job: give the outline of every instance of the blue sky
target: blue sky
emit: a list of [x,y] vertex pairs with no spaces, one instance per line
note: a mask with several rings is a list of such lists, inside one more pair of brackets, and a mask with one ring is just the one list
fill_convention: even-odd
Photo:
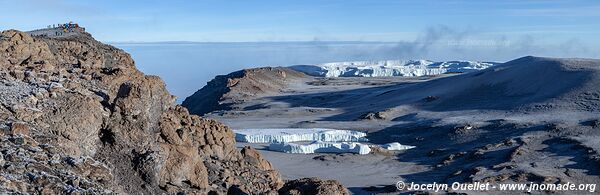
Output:
[[[185,97],[197,89],[216,74],[226,74],[232,71],[255,66],[318,63],[333,61],[403,59],[505,61],[528,55],[542,56],[600,58],[600,0],[497,0],[493,1],[479,0],[468,1],[458,0],[421,0],[417,1],[381,0],[208,0],[183,1],[149,0],[145,1],[123,0],[0,0],[0,29],[17,29],[23,31],[42,28],[50,24],[72,21],[80,23],[98,40],[115,44],[131,53],[141,69],[147,73],[160,75],[166,80],[170,90],[180,97]],[[159,42],[164,41],[231,42],[266,42],[309,41],[301,44],[292,43],[278,44],[265,43],[240,45],[236,43],[182,45],[146,44],[131,44],[136,46],[129,46],[121,42]],[[382,45],[362,43],[350,46],[338,45],[325,41],[374,41],[389,42]]]
[[[378,41],[399,43],[397,51],[409,54],[426,53],[436,47],[442,54],[450,50],[462,52],[466,58],[486,59],[493,54],[504,52],[504,56],[533,55],[564,57],[585,57],[600,58],[600,5],[600,1],[584,0],[512,0],[498,1],[430,0],[412,1],[366,0],[249,0],[227,1],[223,0],[169,1],[156,0],[138,1],[105,0],[101,1],[81,0],[32,0],[28,1],[0,0],[0,29],[13,29],[26,30],[40,28],[53,23],[73,21],[80,23],[97,39],[104,42],[151,42],[174,41],[221,42],[338,41]],[[481,55],[467,55],[474,52],[481,52]]]
[[581,1],[541,0],[525,1],[521,0],[495,1],[402,1],[380,0],[268,0],[258,1],[250,0],[228,1],[219,0],[175,1],[132,1],[110,0],[97,1],[83,0],[34,0],[28,1],[0,0],[0,28],[5,29],[12,28],[22,30],[40,28],[52,23],[74,21],[83,25],[99,40],[112,42],[129,41],[303,41],[319,40],[340,41],[401,41],[414,40],[430,28],[439,26],[450,27],[453,31],[475,34],[479,37],[498,37],[517,38],[521,36],[534,36],[545,42],[554,43],[575,39],[587,42],[599,43],[600,23],[600,1]]

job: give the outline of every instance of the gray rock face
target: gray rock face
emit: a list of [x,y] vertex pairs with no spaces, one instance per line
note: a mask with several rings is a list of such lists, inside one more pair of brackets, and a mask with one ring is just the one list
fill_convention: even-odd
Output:
[[236,149],[232,130],[216,121],[205,119],[189,114],[185,108],[173,105],[175,98],[167,92],[164,82],[158,77],[145,75],[136,69],[130,56],[121,50],[96,41],[88,34],[58,38],[33,37],[18,31],[10,30],[0,33],[0,128],[0,150],[2,154],[0,160],[0,193],[58,194],[63,193],[142,193],[147,194],[176,193],[205,194],[213,192],[221,194],[233,189],[246,193],[261,194],[276,193],[283,183],[277,171],[252,148]]

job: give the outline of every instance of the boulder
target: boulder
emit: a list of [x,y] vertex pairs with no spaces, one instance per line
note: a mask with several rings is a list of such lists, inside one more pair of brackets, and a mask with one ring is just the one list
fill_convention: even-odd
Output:
[[345,188],[338,182],[334,180],[322,180],[315,178],[304,178],[302,179],[289,181],[279,190],[279,194],[288,195],[347,195],[351,193]]
[[29,125],[25,124],[27,123],[18,122],[14,122],[11,124],[10,133],[12,135],[20,135],[29,136]]

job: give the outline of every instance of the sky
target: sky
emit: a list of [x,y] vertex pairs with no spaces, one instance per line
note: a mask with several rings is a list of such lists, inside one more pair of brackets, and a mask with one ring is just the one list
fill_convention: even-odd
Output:
[[[569,57],[600,58],[600,1],[596,0],[423,0],[408,1],[392,0],[178,0],[0,0],[0,29],[15,29],[23,31],[43,28],[48,25],[72,21],[80,24],[98,40],[112,44],[131,53],[140,69],[149,74],[156,74],[164,78],[171,92],[181,97],[185,97],[201,87],[216,75],[250,67],[272,65],[286,65],[355,60],[424,59],[440,61],[451,60],[466,60],[503,62],[529,55],[553,57]],[[188,44],[166,44],[172,41],[205,42]],[[229,42],[215,44],[206,42]]]
[[105,42],[152,42],[175,41],[218,42],[274,42],[297,41],[379,41],[411,44],[415,47],[427,47],[440,43],[446,46],[475,48],[480,47],[515,47],[529,51],[560,47],[559,56],[563,55],[587,57],[597,57],[600,44],[600,0],[517,0],[495,1],[433,0],[409,1],[387,0],[192,0],[188,1],[178,0],[171,1],[157,0],[136,1],[108,0],[32,0],[26,1],[0,0],[0,29],[11,29],[26,30],[42,28],[50,24],[72,21],[79,23],[98,40]]

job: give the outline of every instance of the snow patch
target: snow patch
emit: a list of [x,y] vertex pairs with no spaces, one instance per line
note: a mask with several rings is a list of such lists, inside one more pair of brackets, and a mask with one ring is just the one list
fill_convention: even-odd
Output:
[[364,61],[342,62],[327,63],[315,65],[301,65],[289,66],[293,69],[313,76],[326,77],[375,77],[398,76],[408,76],[406,77],[416,76],[437,75],[447,73],[461,73],[484,69],[499,64],[492,62],[458,61],[451,61],[437,62],[426,60],[387,60],[385,61]]
[[268,148],[269,150],[290,153],[308,154],[315,153],[347,153],[366,154],[370,153],[371,150],[368,145],[354,142],[312,142],[314,143],[308,144],[284,143],[271,143]]
[[366,137],[366,133],[355,131],[346,130],[326,129],[319,128],[305,129],[285,128],[280,129],[248,129],[234,130],[236,137],[236,141],[240,142],[257,143],[291,142],[313,141],[330,142],[361,142],[368,141]]
[[380,146],[382,148],[388,150],[405,150],[415,148],[415,146],[413,146],[403,145],[397,142],[393,142],[393,143],[384,144]]

